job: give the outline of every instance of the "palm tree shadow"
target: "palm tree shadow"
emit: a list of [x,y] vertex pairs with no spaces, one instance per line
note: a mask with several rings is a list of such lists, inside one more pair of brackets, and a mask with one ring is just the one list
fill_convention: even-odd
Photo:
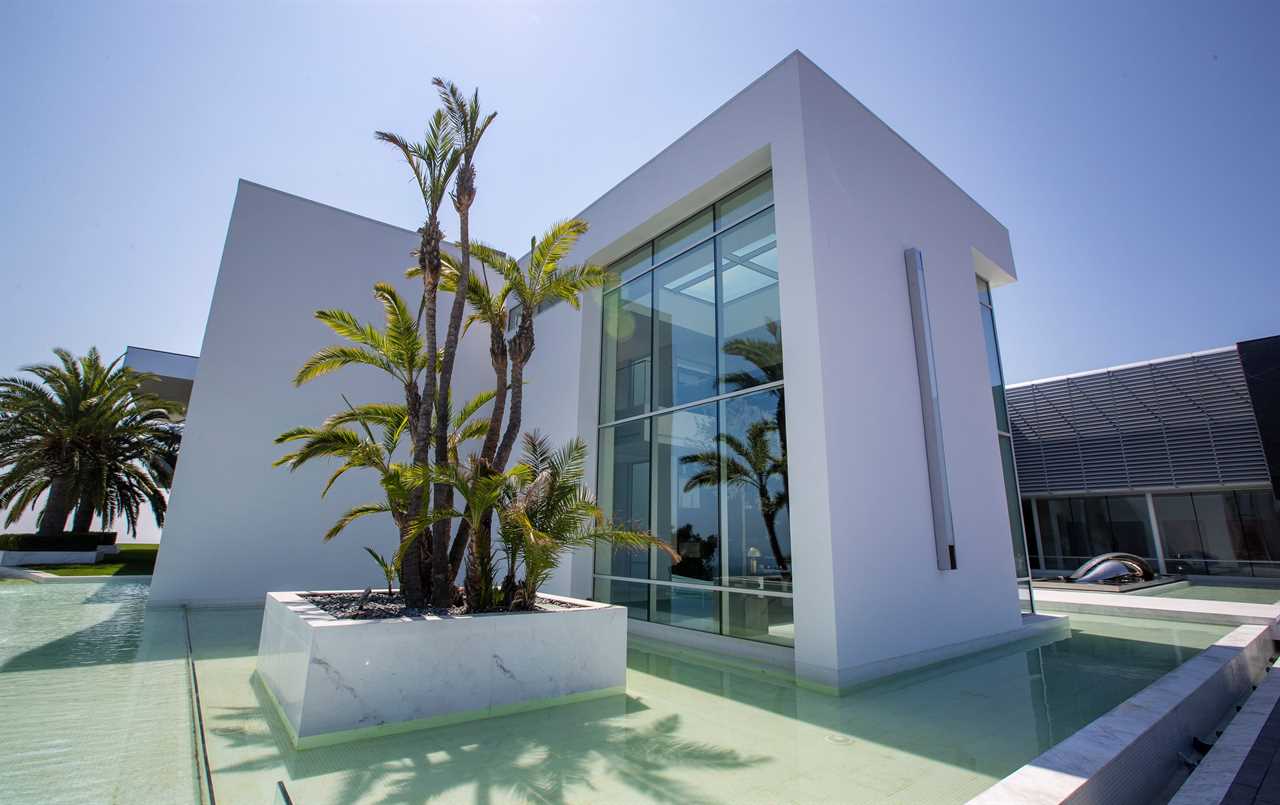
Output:
[[[376,789],[385,803],[418,803],[449,793],[473,790],[476,803],[495,798],[562,804],[579,798],[609,777],[641,796],[666,801],[709,803],[718,801],[674,774],[682,770],[732,771],[758,765],[770,759],[682,736],[682,717],[676,713],[644,726],[629,726],[620,717],[645,711],[649,708],[633,696],[620,695],[543,710],[310,750],[294,750],[261,683],[253,677],[256,707],[208,707],[205,727],[225,749],[243,750],[259,746],[264,752],[231,765],[218,766],[214,755],[214,789],[220,776],[256,772],[284,766],[290,782],[339,774],[335,801],[358,801]],[[266,723],[268,730],[244,729],[245,722]]]

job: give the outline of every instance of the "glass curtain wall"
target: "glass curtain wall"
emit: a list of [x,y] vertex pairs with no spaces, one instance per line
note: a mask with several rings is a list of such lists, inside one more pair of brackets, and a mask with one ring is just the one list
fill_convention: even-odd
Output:
[[[1156,567],[1162,555],[1166,572],[1174,574],[1220,575],[1280,578],[1280,505],[1269,488],[1187,493],[1152,493],[1150,509],[1145,494],[1029,499],[1023,503],[1038,527],[1036,565],[1045,570],[1073,571],[1085,561],[1100,554],[1119,551],[1140,555]],[[1154,510],[1157,528],[1153,529],[1149,510]]]
[[676,561],[662,551],[614,548],[601,543],[595,550],[594,598],[627,606],[630,618],[783,645],[793,645],[792,584],[781,329],[771,175],[766,173],[611,266],[604,298],[600,400],[599,500],[616,522],[653,533],[679,553]]
[[993,302],[988,282],[978,275],[976,282],[986,348],[989,382],[991,386],[1003,472],[1007,513],[1010,527],[1016,576],[1025,593],[1025,609],[1034,612],[1026,536],[1017,481],[1016,465],[1005,397],[1002,367],[994,317]]
[[1237,491],[1152,495],[1164,550],[1167,570],[1172,573],[1246,576],[1280,578],[1280,504],[1270,490],[1235,490]]

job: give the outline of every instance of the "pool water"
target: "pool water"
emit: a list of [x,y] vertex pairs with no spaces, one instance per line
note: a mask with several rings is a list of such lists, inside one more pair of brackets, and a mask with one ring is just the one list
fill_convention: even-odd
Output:
[[1146,594],[1169,598],[1177,598],[1242,603],[1275,604],[1280,602],[1280,587],[1250,586],[1195,581],[1170,585],[1170,588],[1155,588]]
[[[221,803],[271,803],[282,780],[296,803],[451,802],[857,802],[948,803],[965,801],[1213,643],[1232,628],[1073,614],[1071,638],[1003,647],[894,677],[838,699],[802,690],[787,682],[690,658],[656,644],[632,645],[626,695],[488,720],[295,752],[253,676],[261,612],[256,608],[191,610],[189,624],[214,790]],[[182,666],[181,610],[144,610],[146,585],[114,582],[16,587],[0,591],[6,642],[0,645],[0,730],[0,794],[38,792],[40,802],[111,802],[110,796],[87,797],[94,790],[119,793],[130,778],[156,790],[120,802],[188,802],[195,791],[187,681]],[[64,664],[80,675],[57,684],[59,696],[45,692],[55,682],[26,679],[19,694],[11,679],[62,672]],[[75,791],[58,788],[68,776],[50,754],[76,762]],[[36,716],[14,741],[7,732],[20,712]],[[9,645],[10,628],[21,645]]]
[[6,584],[0,587],[0,803],[102,803],[176,805],[199,802],[193,758],[195,748],[182,611],[155,611],[144,618],[147,584],[116,583]]

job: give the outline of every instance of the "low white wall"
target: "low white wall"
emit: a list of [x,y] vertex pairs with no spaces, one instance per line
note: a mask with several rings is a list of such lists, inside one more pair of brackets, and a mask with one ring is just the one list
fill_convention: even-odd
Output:
[[1075,805],[1134,805],[1150,802],[1182,764],[1179,753],[1190,751],[1193,737],[1210,733],[1229,709],[1244,698],[1262,677],[1274,644],[1267,626],[1240,626],[1205,651],[1175,669],[970,801],[971,805],[1055,805],[1060,802]]
[[266,599],[257,665],[258,677],[273,697],[298,749],[550,706],[580,699],[621,693],[626,687],[626,609],[564,598],[581,606],[561,611],[364,620],[338,620],[294,593],[269,593]]

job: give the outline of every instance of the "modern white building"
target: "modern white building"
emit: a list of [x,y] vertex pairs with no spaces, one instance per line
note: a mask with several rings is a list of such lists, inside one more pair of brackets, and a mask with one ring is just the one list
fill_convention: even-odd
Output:
[[[590,296],[580,313],[560,304],[539,312],[524,421],[559,441],[581,434],[593,449],[598,497],[613,517],[672,541],[683,558],[674,565],[658,552],[584,551],[565,564],[550,591],[625,604],[634,632],[746,657],[792,672],[803,683],[827,690],[1025,635],[1017,580],[1028,575],[1007,421],[991,387],[1001,382],[989,290],[1016,279],[1008,232],[997,220],[802,54],[795,52],[579,214],[591,227],[570,259],[611,266],[611,286]],[[328,545],[320,537],[345,508],[378,495],[373,479],[345,481],[320,500],[326,468],[273,469],[275,436],[291,426],[318,423],[343,403],[396,399],[400,389],[374,371],[350,370],[297,389],[290,382],[299,364],[333,338],[311,313],[336,306],[377,321],[372,284],[402,280],[416,234],[244,181],[237,194],[212,304],[151,598],[153,605],[261,602],[266,591],[364,587],[380,578],[361,546],[389,549],[396,538],[390,522],[362,521]],[[462,394],[480,390],[491,378],[484,338],[465,338],[458,371]],[[739,469],[721,470],[716,456],[731,458]],[[482,193],[519,189],[486,185]]]

